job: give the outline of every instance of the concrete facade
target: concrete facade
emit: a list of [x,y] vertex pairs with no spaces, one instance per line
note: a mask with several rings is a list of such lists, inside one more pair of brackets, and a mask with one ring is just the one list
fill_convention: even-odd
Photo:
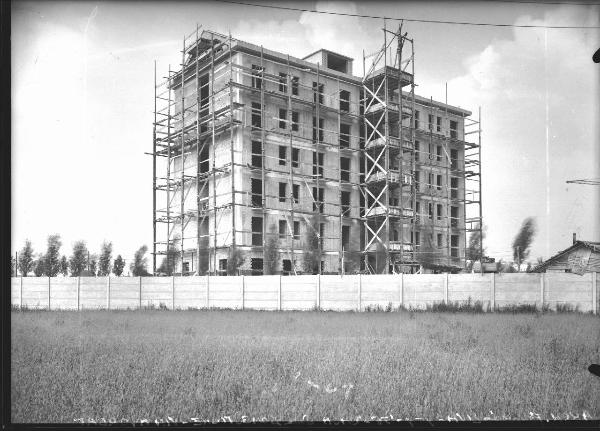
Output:
[[[181,69],[168,78],[170,125],[163,121],[169,136],[162,142],[171,142],[160,149],[169,161],[164,212],[169,214],[160,220],[167,226],[158,236],[157,243],[170,242],[184,256],[177,258],[174,272],[188,274],[224,274],[233,247],[243,255],[244,261],[238,272],[244,274],[312,273],[316,270],[307,267],[305,255],[310,252],[321,262],[321,274],[359,271],[364,255],[364,201],[361,185],[364,180],[364,132],[361,114],[362,79],[339,70],[352,71],[352,59],[327,51],[319,51],[302,60],[240,41],[219,38],[205,39],[187,51],[184,72],[184,92],[182,97]],[[404,240],[415,244],[417,251],[425,240],[443,254],[447,261],[460,265],[465,245],[464,174],[464,119],[470,112],[417,96],[416,104],[415,139],[416,170],[413,175],[416,186],[415,236],[404,233]],[[182,170],[181,146],[185,156]],[[391,229],[390,239],[398,235]],[[184,115],[182,140],[182,110]]]

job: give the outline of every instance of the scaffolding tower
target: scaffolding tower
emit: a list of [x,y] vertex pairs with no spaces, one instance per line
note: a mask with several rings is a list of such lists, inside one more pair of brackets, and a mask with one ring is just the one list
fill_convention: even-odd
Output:
[[[370,55],[363,55],[364,78],[362,82],[365,142],[363,151],[364,161],[364,175],[363,192],[365,204],[364,216],[365,238],[365,264],[369,269],[375,264],[375,271],[380,273],[399,272],[418,266],[413,243],[415,220],[415,194],[413,174],[415,167],[415,154],[414,113],[415,109],[414,58],[413,40],[402,34],[402,24],[396,32],[387,30],[384,21],[384,43],[381,49]],[[399,227],[399,237],[391,239],[392,226]],[[395,55],[391,55],[391,46],[396,41]],[[402,91],[405,86],[411,86],[408,95]],[[366,69],[367,58],[371,61],[370,67]]]

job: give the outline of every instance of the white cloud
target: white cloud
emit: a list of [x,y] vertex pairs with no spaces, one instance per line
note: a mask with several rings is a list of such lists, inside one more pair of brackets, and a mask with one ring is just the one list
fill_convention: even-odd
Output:
[[[327,49],[354,58],[354,75],[362,75],[362,49],[368,52],[374,50],[382,41],[381,31],[374,37],[358,17],[341,16],[303,12],[298,21],[292,20],[279,21],[271,20],[266,22],[257,20],[249,20],[241,22],[232,31],[232,36],[277,51],[286,53],[301,58],[321,48]],[[357,13],[356,3],[346,2],[316,2],[315,10],[349,13]]]
[[[542,255],[546,257],[567,246],[573,231],[590,240],[600,240],[598,192],[590,186],[569,186],[564,182],[569,179],[598,176],[598,83],[599,69],[590,59],[597,46],[598,31],[515,28],[512,39],[495,41],[478,54],[464,60],[468,73],[449,82],[451,103],[466,107],[482,106],[483,150],[484,223],[488,225],[488,250],[505,256],[522,219],[533,214],[538,220],[539,234],[533,245],[532,258]],[[599,25],[598,15],[581,9],[566,6],[545,14],[544,19],[534,20],[527,16],[518,18],[517,24]],[[549,176],[546,180],[546,134],[548,138]],[[549,190],[549,214],[546,214],[546,194]],[[572,211],[574,204],[581,207],[576,213]]]

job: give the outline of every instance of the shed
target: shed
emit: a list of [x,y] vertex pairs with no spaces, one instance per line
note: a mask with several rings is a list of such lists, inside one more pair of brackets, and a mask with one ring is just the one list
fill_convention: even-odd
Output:
[[533,268],[530,272],[569,272],[581,275],[588,272],[600,272],[600,242],[584,241],[574,239],[573,245],[550,258]]

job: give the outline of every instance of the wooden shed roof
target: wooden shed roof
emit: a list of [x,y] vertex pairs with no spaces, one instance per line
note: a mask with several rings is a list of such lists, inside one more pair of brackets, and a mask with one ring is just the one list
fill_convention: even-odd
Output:
[[566,249],[559,252],[542,263],[534,267],[530,272],[542,272],[549,266],[571,252],[582,247],[589,248],[592,252],[596,253],[600,253],[600,242],[587,241],[577,240],[575,243]]

